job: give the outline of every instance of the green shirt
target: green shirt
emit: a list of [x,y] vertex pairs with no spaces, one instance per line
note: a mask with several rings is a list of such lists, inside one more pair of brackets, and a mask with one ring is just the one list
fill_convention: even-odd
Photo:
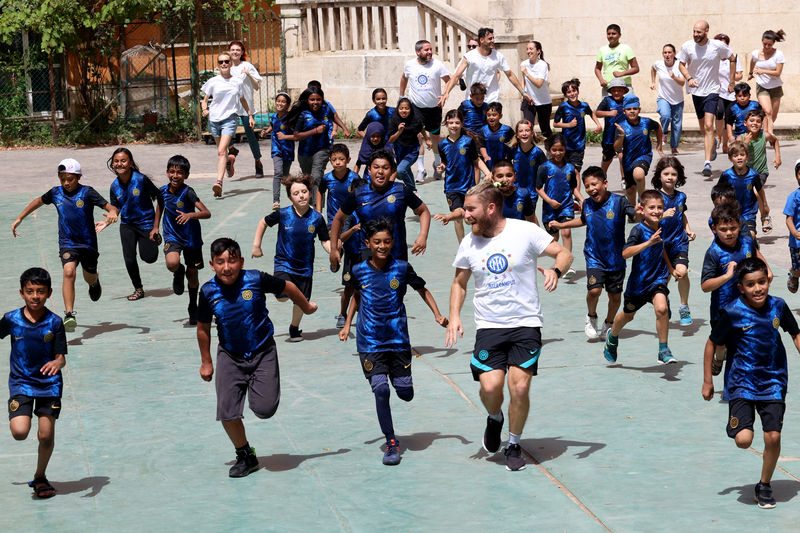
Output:
[[[614,79],[613,71],[627,71],[630,67],[630,61],[636,57],[633,51],[628,45],[620,43],[617,47],[613,48],[607,45],[600,48],[597,55],[596,61],[603,64],[602,71],[603,77],[607,83]],[[622,78],[627,85],[631,85],[631,76],[626,76]]]
[[760,174],[768,173],[768,168],[766,150],[766,138],[764,132],[760,131],[757,137],[747,145],[748,155],[747,166]]

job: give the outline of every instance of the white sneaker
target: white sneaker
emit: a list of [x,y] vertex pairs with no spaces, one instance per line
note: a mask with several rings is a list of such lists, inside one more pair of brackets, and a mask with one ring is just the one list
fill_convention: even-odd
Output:
[[609,331],[610,331],[613,325],[613,323],[611,324],[607,323],[604,318],[601,333],[600,331],[599,337],[600,339],[605,340]]
[[584,330],[587,336],[591,339],[597,338],[598,335],[597,326],[598,317],[592,317],[587,314],[585,318],[585,326]]
[[573,278],[576,274],[576,270],[571,267],[570,267],[563,277],[565,280],[569,280]]
[[415,179],[416,183],[419,183],[424,182],[427,177],[427,171],[425,170],[421,170],[417,172],[416,181]]

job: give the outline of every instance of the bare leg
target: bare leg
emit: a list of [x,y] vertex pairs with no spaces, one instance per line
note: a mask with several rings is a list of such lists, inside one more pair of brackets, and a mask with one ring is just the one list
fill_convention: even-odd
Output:
[[614,319],[612,328],[611,333],[616,338],[624,327],[626,325],[634,319],[636,313],[627,313],[623,312],[616,315]]
[[605,322],[611,324],[614,320],[614,318],[621,304],[621,293],[607,293],[609,299],[607,315]]
[[509,408],[509,431],[517,435],[522,434],[528,415],[530,402],[529,397],[529,391],[531,378],[533,374],[532,371],[515,366],[509,366],[508,383],[508,387],[511,398]]
[[215,142],[218,149],[218,181],[223,181],[226,173],[226,167],[228,160],[228,149],[231,139],[231,135],[227,134],[224,134],[219,137],[215,137]]
[[765,114],[763,122],[763,130],[766,131],[773,132],[773,109],[772,104],[773,100],[769,96],[768,94],[763,94],[757,98],[757,99],[763,110]]
[[299,329],[300,321],[302,320],[303,314],[302,310],[296,305],[293,305],[292,314],[291,326]]
[[463,218],[459,218],[455,220],[454,219],[453,223],[455,231],[459,244],[461,243],[464,237],[465,233],[463,222]]
[[46,478],[46,470],[54,449],[55,427],[56,420],[53,416],[43,415],[38,417],[38,438],[39,442],[38,451],[37,469],[33,479]]
[[88,285],[92,285],[98,280],[99,274],[96,272],[92,274],[93,273],[89,273],[84,269],[82,269],[82,273],[84,279]]
[[775,468],[780,455],[781,446],[780,437],[780,432],[776,431],[768,431],[764,433],[765,448],[763,455],[763,462],[761,478],[761,483],[770,483]]
[[246,445],[248,441],[247,440],[245,428],[241,419],[237,419],[230,421],[223,421],[222,424],[231,441],[236,448],[240,448]]
[[597,316],[597,307],[602,290],[602,287],[596,287],[589,290],[586,297],[588,315],[592,316]]
[[75,293],[75,286],[77,262],[75,261],[71,261],[63,266],[63,270],[62,293],[64,301],[65,311],[67,313],[71,313],[74,311]]
[[656,318],[656,325],[659,341],[661,343],[666,343],[668,340],[668,333],[669,325],[667,299],[664,294],[656,294],[653,299],[653,306],[655,310]]
[[714,134],[714,127],[715,115],[710,113],[706,113],[701,123],[701,130],[704,136],[704,144],[706,160],[710,161],[712,157],[715,139]]
[[501,410],[504,398],[503,391],[505,379],[505,370],[494,370],[480,374],[480,394],[481,400],[489,415],[497,415]]
[[570,229],[562,229],[561,232],[563,240],[564,246],[571,254],[572,251],[572,237]]
[[680,304],[684,306],[688,305],[688,299],[690,287],[690,282],[687,271],[688,271],[687,267],[681,264],[676,266],[675,268],[683,277],[678,281],[678,286],[680,298]]

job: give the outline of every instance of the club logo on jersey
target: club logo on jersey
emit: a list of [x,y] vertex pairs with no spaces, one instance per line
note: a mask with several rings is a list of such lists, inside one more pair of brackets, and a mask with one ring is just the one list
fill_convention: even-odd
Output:
[[242,298],[245,300],[251,300],[253,296],[253,294],[251,290],[246,290],[242,292]]
[[20,403],[16,400],[12,400],[9,404],[9,409],[11,412],[15,412],[19,407]]
[[365,370],[368,372],[372,370],[373,368],[373,364],[371,361],[365,360],[363,365]]
[[752,190],[753,186],[753,184],[751,183],[747,185],[747,189],[748,191]]
[[76,207],[81,208],[85,205],[83,201],[83,200],[78,199],[76,203]]
[[184,207],[184,203],[182,201],[178,201],[176,204],[177,209],[178,208],[182,208]]
[[395,290],[399,287],[400,284],[398,280],[396,279],[392,279],[389,284],[390,287]]
[[354,190],[354,186],[351,184],[352,185],[348,186],[348,192],[351,192],[351,194]]
[[461,155],[465,155],[466,154],[466,150],[465,148],[461,148],[459,151],[459,152]]
[[132,193],[134,196],[138,196],[140,193],[139,189],[135,189],[137,188],[133,189]]
[[53,340],[54,336],[52,332],[48,332],[44,337],[44,341],[46,342],[50,342]]
[[518,212],[522,212],[523,210],[523,206],[522,202],[518,202],[516,208]]
[[494,274],[500,274],[504,272],[508,269],[508,261],[505,255],[496,253],[494,254],[488,259],[486,264],[488,269]]
[[776,329],[778,329],[780,325],[780,319],[776,317],[775,317],[772,322],[773,327]]
[[752,257],[751,251],[750,253],[749,251],[746,255],[746,258],[748,258]]
[[345,273],[343,276],[343,280],[346,281],[350,281],[351,277],[351,274],[349,273]]
[[315,226],[312,224],[308,226],[308,232],[310,233],[314,233],[315,231]]
[[281,131],[285,131],[287,130],[287,126],[285,125],[281,125],[281,128],[280,126]]
[[686,206],[682,204],[683,205],[680,205],[678,209],[680,213],[681,212],[684,212],[686,210]]
[[590,276],[589,280],[588,281],[589,285],[594,285],[596,282],[596,278],[594,276]]
[[393,195],[389,195],[387,198],[387,202],[391,204],[396,202],[396,197]]
[[489,354],[487,350],[481,350],[478,355],[478,358],[482,361],[486,361],[484,360],[488,359]]
[[646,136],[648,135],[648,131],[647,128],[644,128],[643,131],[643,135]]
[[428,79],[426,75],[422,74],[420,74],[417,79],[418,84],[421,85],[425,85],[428,83]]
[[504,142],[505,140],[504,136],[501,136],[499,139],[500,142]]
[[536,161],[532,159],[531,161],[530,159],[529,165],[531,166],[535,166],[536,162]]
[[64,252],[66,253],[62,254],[62,258],[66,260],[66,259],[70,259],[70,253],[68,252]]
[[615,214],[613,211],[608,211],[606,215],[606,218],[610,220],[614,218]]
[[736,429],[738,426],[739,421],[737,417],[733,417],[733,415],[730,420],[730,425],[731,429]]
[[582,111],[580,114],[581,118],[584,118],[585,116],[585,112]]
[[170,248],[170,244],[168,243],[167,242],[164,246],[164,251],[167,252]]

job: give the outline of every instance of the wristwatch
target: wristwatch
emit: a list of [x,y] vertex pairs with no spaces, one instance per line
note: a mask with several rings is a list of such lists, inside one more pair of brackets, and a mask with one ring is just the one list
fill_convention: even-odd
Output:
[[558,268],[554,267],[552,267],[551,270],[555,272],[557,276],[558,279],[560,279],[562,275],[562,273]]

